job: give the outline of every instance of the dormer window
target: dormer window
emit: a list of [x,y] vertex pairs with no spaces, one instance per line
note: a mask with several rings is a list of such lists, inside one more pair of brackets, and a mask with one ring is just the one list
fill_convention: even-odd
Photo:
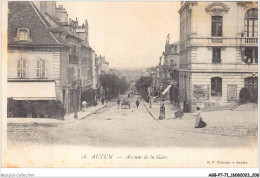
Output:
[[28,39],[28,31],[26,30],[20,30],[19,33],[19,40],[27,41]]
[[29,34],[29,29],[25,28],[20,28],[18,29],[17,30],[17,35],[15,39],[15,41],[31,41]]

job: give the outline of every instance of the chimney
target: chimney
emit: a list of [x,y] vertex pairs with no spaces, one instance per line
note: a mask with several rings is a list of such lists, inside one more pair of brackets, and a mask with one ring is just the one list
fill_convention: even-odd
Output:
[[44,15],[46,14],[44,13],[48,13],[51,17],[56,18],[56,1],[40,1],[40,12]]

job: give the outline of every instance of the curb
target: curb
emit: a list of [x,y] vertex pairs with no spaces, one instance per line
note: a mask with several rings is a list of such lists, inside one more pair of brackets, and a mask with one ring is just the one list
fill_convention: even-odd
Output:
[[108,106],[106,105],[102,106],[104,107],[99,108],[88,114],[84,116],[80,119],[77,120],[82,120],[91,115],[106,107]]
[[157,120],[150,110],[148,108],[146,105],[144,100],[143,99],[142,97],[141,99],[144,103],[144,105],[148,112],[153,118],[155,120]]

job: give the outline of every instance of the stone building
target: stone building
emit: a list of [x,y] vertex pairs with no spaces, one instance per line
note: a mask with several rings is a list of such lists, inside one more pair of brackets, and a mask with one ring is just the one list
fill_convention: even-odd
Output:
[[62,100],[63,96],[63,86],[66,79],[62,77],[62,73],[66,72],[67,65],[66,60],[64,57],[66,55],[67,47],[63,42],[58,40],[50,30],[48,25],[32,2],[8,2],[8,57],[7,61],[8,65],[7,76],[8,86],[7,97],[16,100],[23,101],[38,100],[42,101],[47,100],[55,100],[57,99]]
[[64,95],[63,99],[65,98],[64,105],[67,109],[67,113],[75,111],[75,107],[80,110],[82,97],[87,98],[82,95],[82,93],[85,95],[91,93],[87,91],[92,90],[93,78],[93,73],[92,75],[93,67],[93,56],[94,50],[89,46],[88,29],[88,24],[87,20],[80,26],[77,19],[73,20],[69,18],[66,9],[61,5],[58,7],[56,7],[56,2],[46,2],[43,1],[39,2],[34,2],[35,5],[39,10],[43,17],[50,25],[50,29],[56,37],[63,41],[68,47],[66,51],[68,55],[63,57],[68,58],[68,67],[67,72],[63,73],[66,81],[63,87],[63,91]]
[[[24,92],[11,92],[9,97],[18,98],[22,98],[26,100],[47,100],[52,99],[61,101],[67,114],[72,112],[76,109],[80,109],[81,105],[81,96],[82,92],[92,87],[92,82],[93,78],[92,74],[93,56],[94,52],[89,45],[88,40],[88,26],[87,21],[81,26],[78,25],[78,21],[69,20],[67,12],[62,6],[56,7],[56,2],[38,1],[33,2],[9,2],[8,5],[10,12],[8,18],[8,83],[11,89],[14,83],[17,86],[23,85],[24,90],[28,90],[33,87],[35,92],[24,91]],[[15,93],[28,93],[23,96],[16,96]],[[41,91],[44,86],[44,92]]]
[[183,1],[179,10],[180,18],[180,58],[179,81],[180,99],[182,102],[186,101],[189,105],[188,110],[193,110],[198,106],[203,109],[214,108],[219,108],[234,105],[238,102],[240,89],[247,86],[251,91],[251,94],[257,98],[258,56],[258,2],[193,2]]
[[109,72],[109,63],[110,62],[106,61],[105,56],[101,56],[101,55],[97,57],[98,61],[98,65],[99,75],[102,75],[110,73]]
[[176,77],[172,76],[177,73],[175,72],[173,72],[179,68],[179,62],[180,58],[179,53],[179,46],[178,42],[171,44],[169,42],[169,34],[166,41],[165,49],[161,57],[160,56],[159,69],[159,86],[160,84],[163,88],[165,94],[164,95],[164,99],[168,100],[172,101],[170,102],[176,101],[175,97],[177,94],[178,88],[177,84]]

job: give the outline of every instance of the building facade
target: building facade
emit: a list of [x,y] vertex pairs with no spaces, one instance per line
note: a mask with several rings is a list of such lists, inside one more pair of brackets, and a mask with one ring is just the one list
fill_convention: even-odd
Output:
[[[174,97],[178,95],[178,88],[176,78],[174,75],[175,74],[176,76],[176,72],[174,71],[178,70],[179,66],[180,57],[179,52],[179,44],[178,42],[171,44],[169,42],[169,34],[166,41],[165,49],[160,58],[159,67],[158,65],[159,71],[159,86],[162,86],[163,90],[168,89],[164,95],[164,99],[166,100],[170,100],[171,103],[178,100]],[[168,86],[171,85],[171,87]]]
[[[93,67],[93,51],[88,42],[88,25],[87,20],[79,27],[78,21],[69,20],[67,12],[62,6],[56,7],[56,2],[41,1],[36,2],[9,2],[8,7],[10,12],[8,18],[8,83],[11,89],[14,84],[19,87],[21,84],[25,91],[33,87],[35,92],[23,91],[25,92],[9,92],[11,97],[15,99],[19,98],[25,100],[61,100],[66,113],[72,112],[81,108],[81,101],[82,93],[92,87],[93,81],[92,69]],[[24,93],[23,96],[16,96],[15,93]],[[43,91],[42,93],[42,86],[46,86]]]
[[180,17],[180,58],[179,81],[180,100],[189,104],[189,110],[192,111],[198,106],[202,109],[215,108],[219,108],[227,106],[234,105],[238,102],[240,89],[244,87],[249,88],[253,96],[257,95],[258,59],[258,11],[257,2],[187,2],[181,2],[181,7],[179,11]]
[[62,100],[63,94],[62,92],[63,88],[62,86],[65,79],[62,77],[62,73],[66,71],[68,61],[69,60],[63,57],[66,56],[67,46],[57,39],[51,31],[49,31],[49,26],[44,20],[39,12],[32,2],[8,2],[8,7],[9,11],[8,18],[8,71],[7,78],[8,84],[7,88],[8,88],[7,94],[8,98],[12,98],[19,101],[38,101],[55,100],[57,99]]

